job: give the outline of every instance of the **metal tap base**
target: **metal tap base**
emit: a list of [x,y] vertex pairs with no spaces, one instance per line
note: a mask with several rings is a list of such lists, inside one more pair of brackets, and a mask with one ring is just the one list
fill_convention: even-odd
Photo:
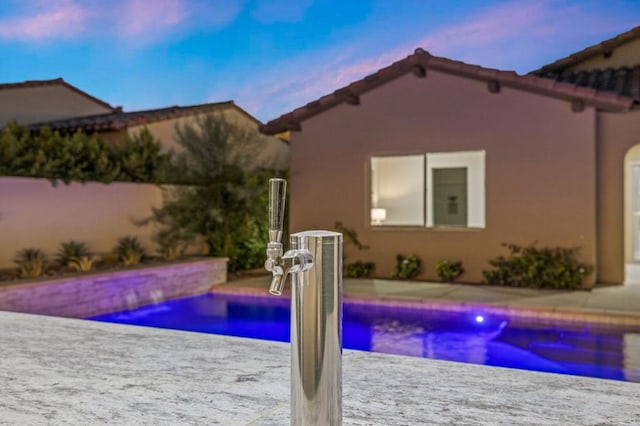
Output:
[[291,425],[342,425],[342,419],[342,234],[328,231],[306,231],[290,235],[291,250],[308,250],[313,258],[313,267],[300,273],[292,274],[291,326]]

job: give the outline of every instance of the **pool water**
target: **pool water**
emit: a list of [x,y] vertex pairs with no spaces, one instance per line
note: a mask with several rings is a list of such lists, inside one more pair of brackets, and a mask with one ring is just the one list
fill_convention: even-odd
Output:
[[[533,319],[523,322],[522,318],[510,318],[484,313],[476,308],[467,312],[454,312],[355,304],[345,302],[343,313],[343,344],[345,348],[538,371],[640,382],[640,328],[596,327],[592,325],[566,322],[554,324],[543,323]],[[102,321],[289,342],[290,315],[289,300],[281,298],[207,294],[152,305],[129,311],[97,316],[88,319]]]

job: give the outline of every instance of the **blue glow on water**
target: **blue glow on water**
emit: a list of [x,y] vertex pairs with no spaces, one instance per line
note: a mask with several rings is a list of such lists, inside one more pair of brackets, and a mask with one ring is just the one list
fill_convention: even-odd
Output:
[[[344,306],[343,327],[343,344],[345,348],[538,371],[640,382],[640,329],[605,328],[599,329],[583,324],[544,325],[533,320],[525,325],[521,319],[510,321],[508,317],[476,312],[452,312],[352,304],[346,302]],[[88,318],[94,320],[279,341],[289,341],[290,315],[289,300],[285,298],[218,295],[207,294],[143,307],[133,311],[122,312]]]

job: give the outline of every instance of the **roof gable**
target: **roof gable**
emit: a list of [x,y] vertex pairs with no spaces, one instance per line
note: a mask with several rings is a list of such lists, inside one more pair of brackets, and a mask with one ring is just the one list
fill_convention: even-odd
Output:
[[0,84],[0,90],[22,89],[29,88],[33,88],[49,86],[61,86],[74,92],[82,96],[103,107],[112,110],[117,109],[106,102],[99,99],[87,93],[68,83],[62,78],[55,78],[57,79],[43,80],[30,80],[22,82],[12,83],[4,83]]
[[412,71],[418,77],[426,77],[429,69],[487,82],[489,90],[499,90],[500,85],[565,100],[583,102],[595,107],[610,111],[621,111],[630,109],[635,102],[632,98],[597,91],[593,89],[560,82],[532,75],[519,75],[512,71],[503,71],[482,67],[431,55],[419,47],[413,54],[360,80],[348,85],[279,117],[261,127],[261,132],[272,135],[289,130],[301,130],[301,122],[321,112],[328,110],[341,103],[358,104],[360,95]]
[[[574,53],[568,56],[557,60],[549,64],[543,66],[538,69],[530,72],[533,74],[543,74],[551,72],[561,72],[580,63],[601,55],[605,58],[610,57],[615,49],[632,41],[640,39],[640,26],[637,26],[628,31]],[[637,64],[628,64],[632,66]]]

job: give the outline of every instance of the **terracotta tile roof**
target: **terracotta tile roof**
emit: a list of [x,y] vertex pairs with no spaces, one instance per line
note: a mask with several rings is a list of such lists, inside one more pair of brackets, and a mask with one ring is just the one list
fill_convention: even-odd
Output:
[[174,106],[165,108],[145,110],[129,112],[123,112],[120,108],[110,113],[52,121],[33,124],[29,126],[32,130],[37,130],[46,127],[56,130],[67,132],[72,132],[80,129],[89,132],[101,132],[125,129],[131,126],[150,124],[154,122],[178,118],[195,114],[207,113],[230,108],[234,108],[241,112],[259,125],[263,124],[231,101],[210,103],[188,106]]
[[271,135],[288,130],[299,130],[302,121],[342,103],[357,103],[359,95],[406,74],[410,72],[422,76],[430,70],[434,70],[446,73],[484,81],[491,85],[509,87],[569,101],[578,101],[608,111],[622,111],[630,109],[634,103],[634,99],[568,83],[564,83],[532,75],[519,75],[512,71],[501,71],[434,56],[419,48],[411,55],[360,80],[348,85],[279,117],[270,121],[260,128],[262,132]]
[[573,72],[566,71],[562,72],[547,72],[540,74],[541,77],[548,78],[559,82],[568,83],[581,87],[591,88],[603,92],[607,92],[632,98],[636,101],[640,103],[640,65],[632,67],[609,68],[602,70],[597,70]]
[[565,57],[555,61],[531,72],[531,74],[541,74],[549,72],[559,72],[578,63],[595,56],[599,55],[610,56],[613,50],[619,46],[630,41],[640,38],[640,26],[637,26],[632,29],[616,36],[610,39],[606,40]]
[[0,90],[31,88],[47,86],[55,86],[57,85],[62,86],[79,94],[102,106],[111,110],[117,110],[113,106],[87,93],[68,83],[61,78],[55,78],[57,79],[43,80],[32,80],[14,83],[4,83],[0,84]]

